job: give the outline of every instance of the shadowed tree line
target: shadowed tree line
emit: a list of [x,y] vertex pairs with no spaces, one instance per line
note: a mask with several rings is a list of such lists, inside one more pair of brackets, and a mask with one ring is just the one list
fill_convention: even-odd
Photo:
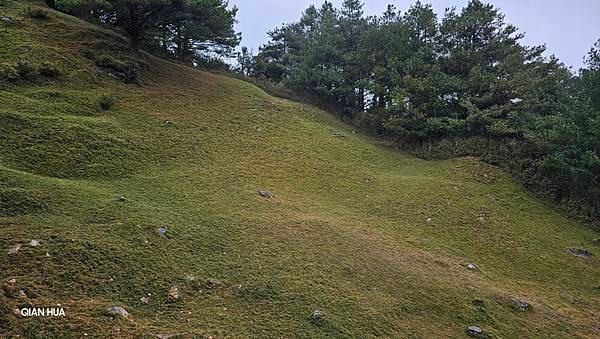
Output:
[[312,6],[305,10],[299,21],[288,24],[269,32],[270,40],[254,56],[244,48],[239,57],[240,70],[245,75],[281,85],[335,107],[347,119],[366,131],[391,139],[425,157],[478,156],[489,162],[509,168],[526,186],[551,196],[582,216],[593,219],[600,216],[600,43],[595,45],[586,59],[586,68],[574,74],[554,57],[544,57],[545,46],[527,46],[521,43],[523,36],[516,27],[506,22],[503,14],[494,6],[473,0],[462,10],[448,9],[440,19],[429,5],[417,2],[402,14],[391,4],[382,16],[364,16],[362,1],[345,0],[341,8],[335,8],[328,0],[320,7]]
[[230,56],[241,39],[240,34],[235,32],[234,27],[237,8],[228,9],[228,2],[223,0],[45,0],[49,6],[59,10],[112,28],[124,34],[129,38],[131,46],[134,50],[142,48],[160,56],[177,60],[184,63],[193,64],[202,63],[208,58]]

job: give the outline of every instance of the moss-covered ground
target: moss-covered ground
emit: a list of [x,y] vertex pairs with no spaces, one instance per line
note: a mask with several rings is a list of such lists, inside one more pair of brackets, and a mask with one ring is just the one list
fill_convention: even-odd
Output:
[[[600,250],[597,232],[566,217],[519,187],[507,173],[476,160],[424,161],[386,147],[381,142],[355,133],[320,109],[269,96],[255,86],[233,78],[199,71],[142,54],[128,56],[123,38],[73,18],[51,11],[49,20],[32,19],[26,14],[27,2],[9,1],[0,7],[0,61],[9,67],[24,59],[34,66],[49,61],[64,71],[58,78],[2,83],[0,92],[0,336],[51,337],[134,337],[176,334],[182,337],[464,337],[467,326],[478,325],[489,337],[600,337]],[[93,61],[101,54],[137,62],[142,70],[142,82],[127,84]],[[67,316],[56,318],[24,318],[13,311],[25,307],[47,307],[60,304]],[[130,321],[106,312],[111,306],[121,306],[131,313]],[[572,256],[565,248],[585,248],[594,255],[588,259]],[[509,298],[519,298],[533,305],[528,311],[515,310]],[[102,97],[115,97],[115,104],[107,109],[100,107]],[[181,297],[174,301],[168,294],[176,284]],[[256,190],[272,191],[273,199],[262,198]],[[168,225],[167,239],[156,232],[162,225]],[[320,320],[310,316],[318,308],[324,315]],[[14,255],[7,252],[16,244],[23,245]],[[222,285],[208,285],[209,279],[222,281]],[[475,263],[480,270],[468,270],[468,263]],[[28,245],[35,238],[41,246]]]

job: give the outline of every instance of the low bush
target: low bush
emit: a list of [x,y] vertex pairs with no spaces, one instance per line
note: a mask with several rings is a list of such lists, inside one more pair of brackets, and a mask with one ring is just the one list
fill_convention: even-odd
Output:
[[24,60],[22,60],[16,63],[15,69],[19,79],[24,80],[30,81],[34,80],[38,77],[39,73],[37,71],[36,67],[28,61]]
[[56,79],[61,77],[64,73],[61,68],[54,64],[49,62],[44,62],[38,66],[35,65],[26,60],[22,60],[14,64],[4,64],[0,66],[0,81],[17,82],[17,81],[30,82],[35,82],[41,78],[48,79]]
[[137,62],[129,60],[123,61],[117,59],[111,55],[102,55],[96,59],[95,63],[99,67],[112,71],[113,74],[127,83],[139,83],[141,80],[141,67]]
[[36,7],[28,7],[26,10],[26,15],[31,18],[38,20],[47,20],[51,17],[48,11],[44,9]]
[[19,76],[16,69],[14,65],[7,64],[3,64],[1,65],[0,66],[0,81],[16,81],[19,77]]
[[41,64],[38,69],[39,74],[44,77],[49,78],[58,78],[62,76],[63,72],[61,68],[54,64],[46,61]]
[[111,109],[116,103],[116,98],[114,95],[110,95],[104,94],[99,98],[98,103],[99,106],[102,110],[107,111]]

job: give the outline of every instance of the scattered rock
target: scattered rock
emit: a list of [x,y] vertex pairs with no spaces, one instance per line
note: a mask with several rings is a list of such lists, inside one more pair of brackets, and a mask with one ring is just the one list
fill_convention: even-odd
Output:
[[157,231],[158,234],[164,237],[166,237],[166,233],[168,232],[168,225],[163,225],[165,226],[160,227]]
[[9,255],[16,254],[21,248],[21,244],[15,244],[15,245],[9,248],[8,253]]
[[209,279],[208,282],[208,286],[211,287],[221,287],[225,284],[222,281],[214,279]]
[[33,247],[36,247],[40,245],[40,241],[36,240],[31,240],[29,245]]
[[169,292],[169,299],[173,300],[177,300],[180,298],[180,294],[178,286],[172,286]]
[[315,310],[312,314],[312,318],[316,320],[318,320],[323,319],[324,315],[322,311],[320,310]]
[[142,297],[140,300],[142,303],[146,305],[150,303],[150,299],[147,297]]
[[433,220],[432,218],[428,218],[427,217],[426,222],[430,224],[431,222],[432,224]]
[[114,315],[118,315],[126,319],[130,320],[131,315],[130,314],[130,313],[126,311],[123,307],[112,307],[108,309],[108,312]]
[[531,307],[532,306],[528,303],[522,300],[515,298],[510,298],[511,302],[514,308],[521,311],[525,311],[530,309]]
[[575,256],[577,256],[581,258],[588,259],[592,256],[592,253],[584,249],[574,248],[567,248],[566,251],[571,254]]
[[484,221],[485,223],[485,218],[484,217],[480,217],[479,216],[478,221],[483,223]]
[[334,137],[341,138],[346,138],[346,136],[338,132],[337,132],[333,134]]
[[45,256],[48,258],[52,256],[47,252]]
[[3,19],[1,20],[5,22],[9,22],[12,20],[8,17],[3,16],[1,19]]
[[118,200],[122,202],[126,202],[128,200],[123,196],[119,196]]
[[197,278],[194,276],[190,276],[186,277],[186,280],[188,284],[193,284],[197,283]]
[[261,197],[269,199],[274,198],[274,194],[272,192],[268,191],[263,191],[259,190],[258,193]]
[[477,265],[473,263],[469,263],[467,266],[468,269],[471,270],[479,270],[479,267]]
[[177,336],[177,334],[157,334],[156,337],[160,339],[169,339]]
[[483,333],[482,329],[480,327],[476,326],[469,326],[466,330],[467,334],[471,335],[472,336],[481,336]]
[[13,279],[8,280],[8,283],[13,284],[17,283],[16,282],[16,279],[13,278]]

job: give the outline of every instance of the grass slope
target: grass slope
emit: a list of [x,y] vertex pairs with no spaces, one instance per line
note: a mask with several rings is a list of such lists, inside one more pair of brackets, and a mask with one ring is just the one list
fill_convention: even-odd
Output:
[[[50,59],[67,71],[60,80],[4,85],[0,94],[0,336],[52,337],[89,335],[126,337],[165,334],[224,337],[463,337],[467,326],[478,325],[491,337],[600,337],[600,261],[596,255],[587,260],[567,254],[564,248],[577,247],[600,253],[597,233],[556,212],[521,189],[506,173],[470,158],[430,163],[389,149],[368,138],[355,134],[317,108],[271,97],[249,83],[172,64],[146,55],[139,57],[145,69],[143,85],[122,83],[81,53],[122,53],[125,42],[120,37],[53,11],[49,20],[34,20],[24,15],[26,4],[11,1],[0,8],[0,38],[0,59],[7,64],[25,59],[34,64]],[[65,309],[66,318],[22,318],[12,311],[28,305],[38,307],[60,304]],[[132,315],[130,321],[107,314],[107,307],[124,306]],[[114,95],[117,100],[113,108],[105,112],[97,105],[102,95]],[[534,308],[524,312],[512,308],[510,297],[526,299]],[[170,240],[159,237],[156,229],[168,223]],[[259,198],[257,189],[273,190],[275,199]],[[178,285],[181,298],[169,301],[169,290]],[[315,309],[323,310],[323,320],[310,319]],[[15,243],[24,245],[16,254],[6,254]],[[222,280],[223,286],[207,286],[208,279]],[[464,265],[475,262],[481,270],[469,271]],[[42,242],[37,248],[27,245],[32,238]],[[197,283],[187,283],[188,275],[198,277]],[[150,293],[149,305],[139,301]],[[484,307],[473,303],[484,299]]]

